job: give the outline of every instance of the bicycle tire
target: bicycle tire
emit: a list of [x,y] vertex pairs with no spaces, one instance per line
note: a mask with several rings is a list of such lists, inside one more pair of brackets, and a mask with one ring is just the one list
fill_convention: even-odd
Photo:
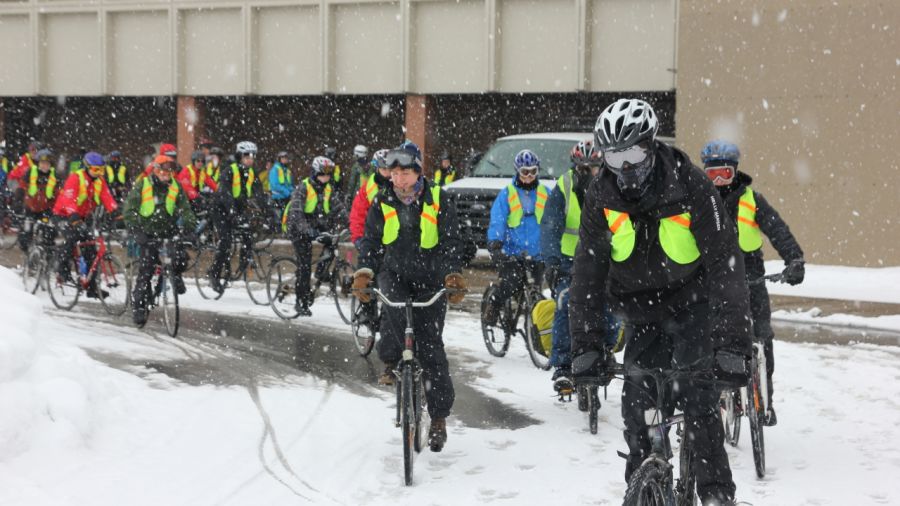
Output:
[[412,373],[412,367],[408,364],[400,364],[402,369],[400,382],[401,388],[401,435],[403,443],[404,479],[405,485],[410,486],[413,480],[413,472],[415,451],[414,446],[415,430],[414,385]]
[[42,277],[45,271],[44,262],[44,249],[38,245],[29,249],[23,268],[23,284],[27,293],[35,294],[41,285]]
[[100,270],[97,274],[97,281],[98,289],[108,291],[108,297],[101,297],[101,303],[108,314],[118,317],[125,313],[130,304],[132,281],[121,261],[117,257],[106,253],[100,263]]
[[201,297],[207,300],[219,300],[225,292],[217,292],[213,290],[208,281],[207,271],[214,260],[216,251],[213,247],[201,248],[198,252],[194,267],[195,283]]
[[367,357],[371,352],[374,346],[375,340],[375,334],[374,327],[370,324],[359,324],[359,316],[364,310],[363,304],[353,297],[351,303],[352,312],[351,325],[351,335],[358,353],[363,357]]
[[[491,284],[486,289],[482,297],[480,314],[480,318],[483,340],[488,351],[492,356],[499,357],[505,356],[509,348],[511,340],[510,333],[506,330],[502,324],[507,318],[503,313],[507,306],[501,307],[501,314],[498,320],[498,326],[490,326],[486,325],[484,316],[487,310],[490,298],[495,290],[495,285]],[[497,340],[495,336],[499,333],[502,335],[502,340]]]
[[633,473],[628,483],[625,497],[623,501],[623,506],[668,506],[674,503],[674,495],[671,482],[671,466],[654,459],[648,459]]
[[737,404],[737,400],[740,396],[739,390],[726,390],[721,394],[720,401],[720,417],[723,424],[725,442],[733,447],[737,446],[739,440],[741,425],[741,414]]
[[356,299],[351,292],[354,269],[349,263],[344,260],[339,259],[334,262],[329,284],[330,289],[339,315],[346,324],[350,325],[352,321],[352,301]]
[[420,374],[415,374],[413,388],[413,404],[415,415],[415,424],[414,449],[416,453],[421,453],[423,446],[423,409],[425,400],[423,383]]
[[696,491],[696,477],[694,473],[693,466],[694,454],[688,441],[686,436],[682,436],[679,454],[679,478],[677,486],[675,487],[676,501],[676,506],[696,506],[699,501]]
[[589,429],[591,434],[597,434],[598,430],[599,415],[600,403],[598,391],[599,387],[597,386],[590,386],[586,388],[588,392],[587,396],[588,406]]
[[266,284],[266,291],[270,306],[278,317],[285,320],[295,319],[300,315],[295,306],[296,302],[296,278],[297,262],[293,257],[283,256],[276,258],[272,261],[268,270]]
[[79,277],[79,272],[74,258],[66,258],[64,268],[69,273],[68,279],[64,279],[59,273],[60,269],[60,262],[58,258],[52,262],[51,270],[48,273],[46,283],[51,300],[58,309],[67,310],[71,310],[76,304],[79,298],[82,289]]
[[254,304],[262,306],[268,306],[270,302],[266,285],[268,277],[264,263],[259,251],[251,251],[251,260],[243,273],[243,279],[247,293]]
[[177,291],[175,288],[175,275],[170,265],[161,272],[159,283],[161,284],[160,305],[163,311],[163,319],[168,335],[172,337],[176,337],[180,326],[180,311]]
[[760,378],[759,377],[760,373],[757,359],[754,356],[752,360],[751,377],[751,381],[748,387],[749,406],[745,410],[750,422],[750,429],[752,448],[756,474],[758,478],[763,479],[766,471],[765,465],[764,426],[763,418],[765,415],[759,385]]
[[535,367],[542,370],[549,370],[550,366],[550,362],[549,358],[543,351],[539,333],[532,320],[532,309],[536,303],[543,299],[540,295],[535,296],[526,290],[524,302],[525,308],[522,335],[525,340],[527,350],[530,358]]

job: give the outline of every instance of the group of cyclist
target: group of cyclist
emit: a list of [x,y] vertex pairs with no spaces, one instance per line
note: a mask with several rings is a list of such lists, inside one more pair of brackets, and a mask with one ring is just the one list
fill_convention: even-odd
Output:
[[[740,153],[736,144],[719,140],[708,143],[701,152],[702,170],[682,151],[657,140],[658,120],[650,105],[638,99],[621,99],[606,107],[598,117],[592,141],[580,141],[571,150],[571,168],[559,178],[552,191],[540,182],[540,158],[531,150],[522,150],[511,160],[517,172],[492,205],[487,247],[500,273],[500,283],[481,318],[495,323],[502,304],[524,286],[528,274],[545,281],[558,296],[552,329],[553,383],[557,390],[610,377],[618,337],[625,343],[626,380],[621,399],[627,447],[626,481],[651,450],[643,414],[655,385],[653,378],[627,372],[630,364],[644,369],[677,366],[711,370],[723,384],[746,385],[752,339],[764,342],[771,397],[774,362],[768,295],[764,283],[748,288],[748,281],[763,276],[762,236],[766,235],[785,262],[784,281],[794,284],[804,281],[804,262],[801,247],[773,207],[751,185],[752,177],[738,170]],[[174,145],[165,145],[121,200],[125,225],[143,251],[133,296],[135,324],[145,323],[150,279],[161,239],[197,234],[197,212],[207,211],[218,235],[217,254],[208,272],[211,288],[222,291],[222,272],[236,236],[249,249],[246,219],[251,207],[266,211],[291,241],[298,263],[296,302],[299,315],[311,316],[309,293],[313,240],[348,223],[359,258],[351,286],[365,308],[362,318],[376,318],[370,287],[374,284],[391,299],[423,297],[449,287],[449,302],[461,301],[468,282],[463,274],[463,248],[454,200],[440,187],[457,177],[447,155],[432,180],[426,177],[420,148],[410,141],[369,155],[366,146],[356,146],[346,194],[333,149],[313,159],[307,179],[294,183],[288,152],[279,152],[265,176],[256,174],[257,146],[251,141],[238,142],[231,159],[210,143],[191,156],[191,164],[178,170]],[[7,177],[24,181],[26,213],[35,218],[53,215],[63,224],[67,245],[87,238],[85,220],[98,204],[112,214],[119,206],[114,195],[126,184],[113,162],[122,158],[87,152],[59,189],[49,150],[35,143]],[[672,402],[685,412],[687,437],[694,442],[698,494],[703,502],[733,503],[735,491],[718,416],[719,390],[712,384],[687,380],[674,389]],[[440,452],[447,439],[446,422],[455,398],[442,336],[446,302],[415,310],[417,357],[426,375],[430,449]],[[391,384],[403,350],[404,310],[383,308],[377,352],[386,369],[378,382]],[[178,273],[184,270],[185,253],[177,249],[171,253]],[[766,423],[777,423],[770,399]],[[102,297],[93,284],[89,296]]]

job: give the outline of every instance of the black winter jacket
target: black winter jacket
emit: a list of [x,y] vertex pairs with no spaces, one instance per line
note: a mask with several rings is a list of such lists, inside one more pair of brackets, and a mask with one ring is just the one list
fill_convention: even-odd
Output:
[[332,193],[329,206],[331,210],[327,215],[324,210],[324,195],[325,185],[315,178],[309,178],[309,182],[317,195],[317,207],[310,215],[304,212],[307,200],[307,192],[306,185],[301,181],[295,188],[291,198],[290,209],[288,213],[288,234],[293,239],[299,239],[305,237],[312,238],[319,233],[334,230],[340,224],[347,223],[346,209],[341,199]]
[[[710,331],[715,349],[726,347],[749,355],[751,339],[749,300],[742,255],[738,247],[734,222],[727,217],[719,192],[701,170],[695,167],[682,151],[657,142],[654,178],[646,194],[637,202],[625,200],[620,193],[614,174],[604,169],[593,181],[586,194],[570,292],[570,329],[575,343],[593,342],[604,334],[603,303],[607,299],[611,311],[628,323],[643,324],[662,321],[696,303],[709,303],[711,316]],[[686,212],[690,212],[690,227],[701,257],[688,265],[680,265],[669,259],[661,247],[658,234],[660,219]],[[635,228],[636,238],[634,248],[629,258],[622,262],[611,261],[611,235],[603,208],[627,212]]]
[[[758,190],[753,189],[754,197],[757,209],[755,218],[760,230],[768,239],[786,264],[794,260],[803,259],[803,251],[786,223]],[[736,225],[739,201],[746,189],[752,182],[752,177],[738,170],[737,176],[731,185],[718,188],[724,200],[726,208]],[[762,248],[752,252],[744,254],[745,269],[748,280],[753,280],[765,275],[763,252]]]
[[267,196],[263,189],[258,171],[251,186],[252,192],[252,197],[248,197],[246,189],[246,181],[250,168],[238,165],[241,178],[241,194],[236,200],[233,196],[232,189],[233,172],[231,164],[220,167],[220,174],[214,202],[218,208],[218,212],[226,213],[236,216],[241,215],[246,216],[248,212],[249,200],[253,201],[257,209],[268,211]]
[[[433,184],[427,180],[422,195],[407,207],[396,197],[393,188],[389,186],[380,191],[373,201],[367,214],[364,234],[359,243],[359,268],[371,268],[374,272],[389,271],[398,274],[401,278],[428,286],[441,286],[447,274],[462,271],[463,244],[460,235],[455,202],[447,192],[441,191],[440,196],[438,220],[439,241],[435,247],[427,250],[420,247],[420,216],[424,204],[432,205],[431,188]],[[382,202],[396,209],[400,223],[399,238],[389,246],[382,243],[384,217],[381,206]]]

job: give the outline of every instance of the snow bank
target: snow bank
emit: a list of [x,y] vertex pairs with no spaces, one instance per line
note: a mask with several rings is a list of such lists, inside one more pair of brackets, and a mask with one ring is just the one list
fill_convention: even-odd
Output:
[[[805,278],[802,284],[794,286],[781,283],[767,283],[769,294],[804,297],[900,304],[900,267],[870,268],[807,264]],[[782,272],[785,264],[780,260],[772,260],[765,263],[767,275]]]

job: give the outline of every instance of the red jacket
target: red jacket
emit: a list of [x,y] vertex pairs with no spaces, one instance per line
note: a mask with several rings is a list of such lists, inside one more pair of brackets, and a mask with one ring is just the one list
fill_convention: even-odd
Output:
[[[37,184],[38,190],[34,196],[28,195],[31,168],[21,164],[11,171],[8,177],[12,180],[21,180],[20,185],[25,191],[24,204],[27,209],[35,213],[42,213],[49,210],[53,205],[55,197],[59,192],[59,188],[57,184],[54,171],[45,175],[39,172]],[[47,198],[46,189],[52,180],[54,186],[53,193],[53,198]],[[25,177],[27,173],[29,177]],[[52,174],[52,179],[49,175]]]
[[186,166],[177,174],[176,179],[190,201],[195,200],[199,195],[199,183],[195,185],[195,182],[199,182],[199,171],[194,170],[194,179],[192,182],[191,171],[194,165],[190,164]]
[[350,221],[351,242],[355,243],[360,238],[364,235],[365,227],[365,222],[368,211],[371,204],[368,199],[366,193],[366,185],[362,185],[354,198],[352,205],[349,219]]
[[[70,174],[66,180],[63,190],[58,196],[52,212],[57,216],[67,217],[73,214],[77,214],[82,218],[86,218],[96,206],[95,194],[99,188],[99,200],[108,211],[112,212],[117,209],[117,205],[109,189],[104,177],[92,179],[87,170],[82,170]],[[80,188],[81,184],[81,178],[78,174],[82,174],[86,184],[84,188]],[[83,192],[83,201],[78,203],[79,194]]]

